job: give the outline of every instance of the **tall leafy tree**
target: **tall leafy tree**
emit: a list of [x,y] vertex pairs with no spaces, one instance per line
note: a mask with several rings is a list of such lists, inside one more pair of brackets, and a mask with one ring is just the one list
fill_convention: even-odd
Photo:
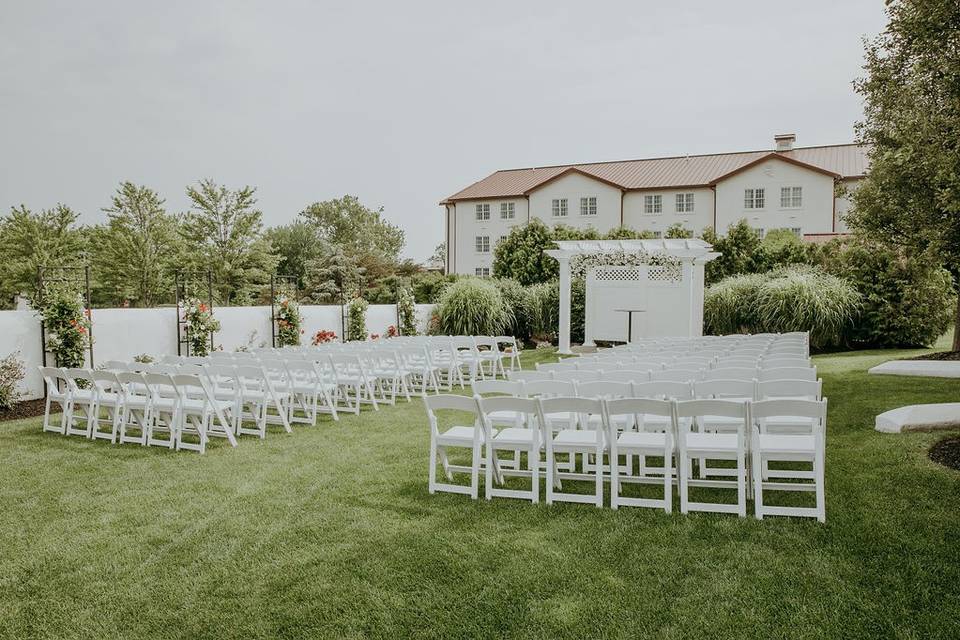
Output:
[[23,205],[13,208],[9,214],[0,220],[0,305],[10,306],[17,294],[24,293],[32,296],[36,292],[38,266],[75,266],[81,262],[84,247],[83,236],[77,224],[78,214],[65,205],[59,204],[52,208],[33,213]]
[[341,247],[346,254],[353,256],[376,253],[389,260],[397,261],[405,241],[404,232],[398,227],[386,221],[383,216],[383,208],[374,210],[363,205],[356,197],[347,195],[341,198],[311,204],[300,213],[302,219],[316,226],[321,237],[332,245]]
[[333,247],[324,242],[325,249],[319,257],[309,262],[307,266],[305,292],[310,299],[319,303],[339,302],[350,299],[360,293],[365,270],[355,259],[348,255],[340,247]]
[[207,178],[194,186],[188,186],[186,192],[191,201],[191,210],[184,216],[181,231],[187,250],[185,262],[195,269],[212,269],[217,299],[222,303],[237,304],[247,303],[253,299],[256,291],[268,282],[279,260],[263,233],[262,212],[256,208],[255,189],[248,186],[235,190],[230,190]]
[[180,261],[182,244],[178,231],[178,219],[166,212],[163,199],[153,189],[127,181],[120,184],[112,198],[111,205],[103,210],[108,216],[108,225],[95,229],[92,248],[97,286],[101,293],[118,301],[128,301],[138,306],[152,306],[172,298],[173,278],[172,273]]
[[[887,7],[889,22],[885,31],[866,44],[865,77],[855,82],[855,88],[865,99],[865,118],[858,126],[859,141],[869,145],[870,171],[853,196],[854,206],[847,223],[877,239],[935,257],[953,273],[955,289],[960,275],[960,4],[955,0],[888,0]],[[954,350],[960,350],[960,301],[955,316]]]
[[322,257],[324,251],[329,249],[328,244],[321,239],[316,226],[304,221],[298,221],[290,224],[271,228],[266,231],[265,236],[280,259],[276,270],[280,274],[295,277],[299,289],[304,290],[306,283],[306,277],[309,265],[314,261]]

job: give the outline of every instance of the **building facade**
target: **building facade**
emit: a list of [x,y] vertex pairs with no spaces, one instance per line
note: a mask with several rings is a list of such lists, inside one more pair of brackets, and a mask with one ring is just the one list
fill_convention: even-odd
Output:
[[662,236],[668,228],[678,223],[696,235],[710,227],[720,234],[743,218],[762,234],[775,229],[787,229],[807,240],[818,240],[848,231],[842,217],[849,208],[848,193],[867,172],[866,149],[855,144],[794,148],[795,135],[776,136],[773,150],[544,167],[498,171],[442,201],[445,218],[448,273],[491,276],[494,249],[512,228],[536,218],[551,226],[561,224],[582,229],[593,228],[602,234],[622,226]]

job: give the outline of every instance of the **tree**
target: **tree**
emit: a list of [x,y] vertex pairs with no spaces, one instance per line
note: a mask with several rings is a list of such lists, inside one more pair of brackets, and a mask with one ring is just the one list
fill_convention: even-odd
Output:
[[686,228],[680,223],[674,223],[669,226],[663,236],[668,239],[686,239],[693,238],[693,231]]
[[339,302],[351,299],[359,294],[364,273],[363,268],[339,247],[332,247],[324,242],[324,249],[319,257],[309,262],[307,266],[305,280],[305,294],[315,302]]
[[268,282],[280,259],[272,251],[270,243],[262,234],[262,213],[256,209],[255,188],[246,186],[233,192],[209,179],[199,181],[198,186],[189,186],[186,191],[193,207],[184,217],[181,232],[188,249],[186,263],[196,270],[212,269],[217,297],[223,303],[241,304],[250,301],[256,288]]
[[428,261],[428,266],[434,269],[445,270],[446,268],[447,252],[446,242],[441,242],[435,249]]
[[272,246],[273,252],[279,256],[277,273],[295,277],[298,289],[304,290],[306,283],[306,277],[309,263],[322,257],[322,252],[329,247],[320,237],[316,226],[304,221],[298,221],[290,224],[271,228],[265,232],[265,236]]
[[115,301],[128,300],[140,306],[152,306],[172,295],[173,281],[172,273],[180,261],[182,244],[178,231],[178,219],[167,213],[164,207],[165,202],[153,189],[123,181],[112,198],[111,206],[103,209],[108,215],[108,224],[93,231],[94,241],[92,245],[94,269],[98,288]]
[[320,237],[332,245],[342,248],[345,253],[352,256],[376,252],[388,260],[397,261],[405,243],[404,233],[401,229],[383,219],[383,208],[375,210],[368,208],[359,202],[358,198],[349,195],[341,198],[311,204],[299,214],[304,220],[316,226]]
[[558,271],[557,260],[544,254],[543,251],[554,247],[552,231],[540,220],[534,219],[527,224],[515,227],[506,238],[498,243],[494,252],[493,269],[493,276],[499,278],[510,278],[516,280],[525,286],[541,282],[545,282],[557,277]]
[[637,231],[629,227],[617,227],[609,231],[604,235],[604,239],[622,240],[625,239],[650,239],[654,238],[654,234],[649,231]]
[[713,245],[714,250],[722,254],[717,258],[707,263],[705,267],[706,280],[709,285],[731,275],[753,273],[766,270],[765,259],[761,258],[761,241],[757,232],[749,226],[745,219],[741,219],[738,223],[729,226],[725,236],[719,236],[709,227],[705,229],[702,235],[703,240]]
[[78,214],[61,203],[52,208],[34,214],[23,205],[12,208],[10,214],[0,221],[0,305],[9,306],[18,294],[25,293],[33,297],[37,287],[38,266],[75,266],[80,263],[84,246],[82,233],[76,225]]
[[[855,81],[855,88],[865,99],[865,118],[857,125],[858,140],[869,147],[870,171],[854,194],[848,224],[876,239],[902,247],[919,254],[932,255],[953,273],[955,289],[960,278],[960,4],[955,0],[890,0],[887,4],[889,23],[884,32],[866,44],[865,77]],[[956,308],[953,350],[960,350],[960,296]]]

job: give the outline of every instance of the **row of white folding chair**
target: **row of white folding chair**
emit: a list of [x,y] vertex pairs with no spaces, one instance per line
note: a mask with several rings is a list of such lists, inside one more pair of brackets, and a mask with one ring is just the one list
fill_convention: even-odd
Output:
[[[41,372],[48,389],[43,425],[44,431],[54,431],[67,435],[81,435],[94,439],[107,439],[114,443],[132,442],[143,445],[157,445],[179,450],[190,449],[203,453],[210,435],[223,436],[235,447],[236,442],[225,414],[231,409],[229,405],[215,399],[205,379],[197,375],[98,371],[41,367]],[[62,407],[61,423],[56,427],[49,421],[53,402]]]
[[[603,506],[605,469],[610,470],[611,506],[632,505],[672,509],[672,457],[678,457],[681,513],[692,510],[735,513],[745,517],[747,504],[747,432],[753,431],[752,461],[756,518],[766,515],[800,515],[825,520],[824,491],[824,437],[827,401],[801,400],[770,400],[753,403],[711,399],[706,400],[668,401],[644,398],[598,399],[574,397],[527,398],[505,397],[490,398],[440,395],[425,400],[431,432],[429,480],[429,492],[446,491],[478,497],[480,468],[485,468],[485,498],[497,496],[539,500],[539,476],[541,449],[546,453],[546,501],[582,502]],[[620,455],[661,455],[665,462],[662,476],[663,498],[659,500],[620,497],[622,482],[647,482],[651,479],[621,474]],[[813,483],[777,483],[764,481],[760,472],[766,460],[811,463]],[[694,479],[687,469],[693,460],[699,458],[733,460],[736,464],[735,480]],[[780,417],[797,417],[809,420],[813,426],[810,435],[763,435],[755,422]],[[816,492],[814,508],[764,505],[763,492],[769,490]],[[657,433],[620,431],[617,418],[634,420],[637,415],[651,415],[670,422],[673,428]],[[710,416],[724,418],[737,424],[736,435],[695,432],[678,427],[682,419],[691,424]],[[690,501],[690,487],[736,488],[737,504]],[[593,455],[597,462],[592,472],[560,471],[556,454],[577,455]],[[558,430],[547,428],[555,419],[573,415],[594,417],[601,427],[589,432],[572,427]],[[437,411],[452,410],[472,415],[471,425],[457,425],[441,431]],[[496,452],[520,450],[528,456],[527,469],[504,469]],[[505,412],[525,414],[527,423],[541,428],[510,427],[496,430],[494,417]],[[593,481],[593,494],[567,493],[562,490],[563,479]],[[527,491],[500,489],[507,475],[529,476],[532,487]],[[458,447],[472,450],[471,465],[454,465],[448,460],[447,449]],[[455,472],[471,474],[469,486],[451,483]],[[435,478],[438,459],[449,482],[441,483]],[[610,464],[601,463],[607,454]]]
[[510,380],[532,381],[537,380],[562,380],[582,382],[603,380],[613,382],[619,381],[632,382],[657,381],[682,381],[713,379],[742,379],[749,380],[756,379],[762,381],[788,379],[817,380],[816,368],[801,368],[750,369],[725,369],[707,370],[682,368],[655,370],[599,370],[523,371],[514,372],[509,375]]

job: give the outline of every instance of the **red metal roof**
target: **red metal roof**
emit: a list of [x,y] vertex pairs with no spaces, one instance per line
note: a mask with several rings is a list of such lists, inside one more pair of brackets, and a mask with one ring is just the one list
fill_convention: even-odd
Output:
[[506,170],[498,171],[447,198],[444,202],[475,199],[524,196],[545,182],[572,168],[616,185],[625,190],[702,186],[707,186],[727,175],[766,156],[781,156],[845,178],[863,177],[868,163],[865,147],[854,144],[796,148],[790,151],[776,152],[770,150],[620,161]]

